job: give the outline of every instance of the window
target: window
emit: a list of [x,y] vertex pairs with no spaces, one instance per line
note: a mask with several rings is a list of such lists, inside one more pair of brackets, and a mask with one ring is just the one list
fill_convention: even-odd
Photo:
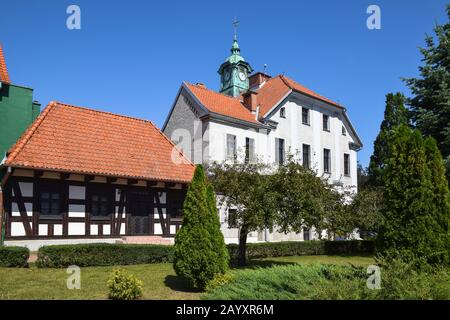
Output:
[[110,214],[109,205],[109,200],[107,195],[106,194],[102,194],[96,193],[98,194],[93,194],[91,197],[91,214],[92,216],[101,217],[106,217]]
[[280,109],[280,117],[282,118],[286,118],[286,111],[284,107],[283,107],[281,108]]
[[344,126],[342,126],[342,135],[344,136],[348,135],[347,134],[346,130]]
[[246,137],[245,157],[245,161],[246,163],[250,162],[251,163],[255,161],[255,146],[254,139]]
[[236,159],[236,137],[235,135],[227,134],[227,159],[233,161],[237,160]]
[[309,125],[309,109],[307,108],[302,108],[302,123],[308,125]]
[[59,190],[51,188],[44,187],[40,194],[40,214],[43,216],[58,216],[62,214],[61,198],[61,194]]
[[350,176],[350,155],[348,154],[344,154],[344,175],[346,176]]
[[331,171],[331,163],[330,150],[328,149],[324,149],[323,156],[323,168],[325,173],[330,173]]
[[330,131],[329,124],[329,116],[324,114],[323,117],[323,130],[326,131]]
[[275,154],[276,152],[275,158],[277,164],[283,164],[285,160],[285,150],[284,139],[275,138]]
[[305,144],[304,143],[302,147],[303,159],[303,166],[306,168],[310,168],[310,145]]
[[306,241],[310,240],[310,230],[303,230],[303,240]]

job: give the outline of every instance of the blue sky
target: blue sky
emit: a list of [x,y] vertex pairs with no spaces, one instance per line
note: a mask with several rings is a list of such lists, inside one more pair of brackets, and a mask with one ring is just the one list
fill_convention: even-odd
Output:
[[[35,98],[44,105],[53,100],[152,120],[158,127],[162,125],[182,81],[201,82],[216,90],[219,85],[218,67],[228,55],[233,33],[232,20],[236,15],[240,21],[238,36],[242,54],[255,70],[261,70],[264,64],[268,65],[268,73],[275,75],[283,72],[309,88],[346,106],[350,117],[364,143],[364,148],[359,154],[360,163],[367,165],[383,114],[385,93],[399,91],[410,94],[400,78],[417,75],[421,57],[417,48],[424,45],[424,35],[431,32],[434,24],[446,22],[445,0],[345,1],[318,0],[312,1],[170,1],[111,1],[1,0],[0,41],[3,45],[10,76],[14,83],[35,88]],[[367,8],[371,3],[381,7],[381,30],[370,30],[366,28]],[[66,29],[67,8],[71,3],[81,7],[81,30]]]

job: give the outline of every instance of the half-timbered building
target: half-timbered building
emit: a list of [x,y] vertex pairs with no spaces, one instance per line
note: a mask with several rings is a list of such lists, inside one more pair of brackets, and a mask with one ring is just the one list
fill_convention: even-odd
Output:
[[113,241],[124,236],[147,235],[166,237],[174,236],[182,221],[182,205],[188,184],[192,177],[195,168],[163,133],[149,121],[59,103],[51,102],[9,151],[0,168],[4,173],[1,183],[3,194],[3,213],[6,242],[42,240],[59,240],[59,243],[85,242],[89,239],[100,239]]

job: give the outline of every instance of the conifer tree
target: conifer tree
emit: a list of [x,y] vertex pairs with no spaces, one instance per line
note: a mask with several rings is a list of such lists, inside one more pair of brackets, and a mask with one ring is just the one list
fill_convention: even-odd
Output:
[[[415,257],[422,258],[432,263],[443,262],[447,248],[445,225],[440,217],[446,209],[448,217],[448,207],[445,200],[441,200],[441,205],[435,203],[437,198],[447,198],[446,190],[440,186],[438,191],[433,184],[433,175],[436,181],[442,180],[442,168],[434,168],[437,161],[428,157],[428,154],[434,153],[431,146],[427,149],[423,138],[418,130],[413,130],[404,125],[395,128],[388,141],[389,153],[384,174],[384,194],[385,204],[383,212],[384,222],[379,233],[377,247],[380,252],[386,254],[398,254],[407,259]],[[439,195],[434,194],[439,191]]]
[[402,124],[408,124],[408,112],[404,105],[405,97],[400,93],[393,94],[393,93],[386,94],[386,106],[383,120],[380,127],[380,131],[374,143],[374,148],[373,155],[371,156],[368,170],[369,180],[369,185],[372,186],[377,187],[382,185],[382,172],[385,167],[387,158],[389,153],[388,146],[389,135],[391,134],[393,129]]
[[[431,136],[435,139],[443,157],[447,164],[447,168],[450,169],[450,48],[450,22],[448,21],[442,25],[437,25],[434,29],[435,37],[427,35],[425,40],[426,44],[426,48],[420,48],[423,58],[424,65],[419,67],[420,76],[416,78],[408,78],[404,80],[412,92],[413,96],[408,102],[410,106],[414,126],[422,132],[426,136]],[[450,4],[447,4],[447,11],[448,20],[450,20]],[[447,175],[449,181],[450,179],[450,170],[447,170]]]
[[[211,212],[212,208],[210,200],[208,200],[208,186],[203,167],[199,164],[196,169],[185,199],[183,206],[183,224],[176,236],[174,250],[174,269],[178,275],[186,278],[191,284],[195,288],[203,289],[210,280],[217,274],[224,272],[223,251],[218,249],[217,231],[212,232],[213,226],[218,227],[211,217]],[[214,215],[218,212],[214,210]]]

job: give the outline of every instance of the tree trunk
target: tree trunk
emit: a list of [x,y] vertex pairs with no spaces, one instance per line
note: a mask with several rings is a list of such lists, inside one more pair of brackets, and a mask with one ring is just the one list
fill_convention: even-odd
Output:
[[245,266],[246,264],[246,247],[248,231],[246,227],[242,227],[240,230],[239,235],[239,244],[238,261],[238,265],[241,266]]

